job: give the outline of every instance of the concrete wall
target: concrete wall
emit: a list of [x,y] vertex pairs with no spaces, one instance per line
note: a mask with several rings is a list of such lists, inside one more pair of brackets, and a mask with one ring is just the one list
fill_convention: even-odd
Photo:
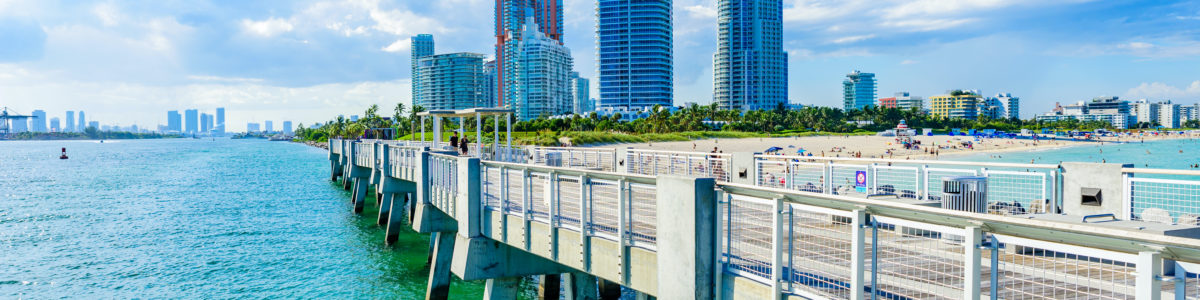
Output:
[[[1124,218],[1123,207],[1123,196],[1125,192],[1121,167],[1132,167],[1132,165],[1091,163],[1063,162],[1062,166],[1063,190],[1063,214],[1080,216],[1087,215],[1111,213],[1120,218]],[[1101,190],[1102,200],[1100,206],[1081,205],[1082,188],[1097,188]]]

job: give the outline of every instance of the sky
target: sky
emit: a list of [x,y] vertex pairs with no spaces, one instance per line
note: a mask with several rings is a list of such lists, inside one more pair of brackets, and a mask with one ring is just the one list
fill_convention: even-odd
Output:
[[[0,0],[0,105],[22,114],[40,108],[53,117],[64,118],[65,110],[86,111],[89,119],[107,125],[154,127],[166,123],[166,110],[198,109],[209,113],[225,106],[229,131],[243,131],[247,122],[281,121],[308,124],[361,113],[373,103],[389,113],[396,103],[410,103],[409,37],[423,32],[435,35],[437,53],[474,52],[494,56],[493,16],[494,0],[210,1],[203,0],[113,1]],[[784,0],[784,46],[789,58],[789,99],[802,104],[840,107],[843,76],[854,70],[876,73],[880,98],[902,91],[929,98],[952,89],[978,89],[989,95],[1005,91],[1021,98],[1023,118],[1048,111],[1055,102],[1075,102],[1102,96],[1195,103],[1200,101],[1200,1],[976,0]],[[675,74],[675,103],[710,103],[712,98],[712,58],[716,48],[716,0],[677,0],[673,2]],[[596,72],[594,0],[564,0],[564,43],[571,49],[577,72],[594,80]]]

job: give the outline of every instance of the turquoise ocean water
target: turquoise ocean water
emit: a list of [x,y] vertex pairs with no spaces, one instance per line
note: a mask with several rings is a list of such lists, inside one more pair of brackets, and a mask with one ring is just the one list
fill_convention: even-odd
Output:
[[1176,139],[1141,142],[1123,143],[1096,143],[1052,149],[1016,152],[995,153],[965,154],[952,156],[942,156],[943,160],[980,161],[1020,163],[1057,164],[1064,161],[1089,162],[1125,163],[1133,164],[1139,168],[1192,169],[1191,165],[1200,164],[1200,140],[1194,139]]
[[[178,139],[131,141],[72,141],[0,142],[0,298],[74,298],[97,299],[126,298],[350,298],[411,299],[423,297],[428,270],[426,264],[428,237],[409,232],[393,247],[383,246],[383,231],[374,225],[374,217],[360,217],[350,213],[349,194],[329,181],[327,151],[299,144],[256,140],[206,140]],[[452,298],[480,298],[483,284],[456,282],[452,286]],[[68,148],[69,160],[58,160],[60,147]]]

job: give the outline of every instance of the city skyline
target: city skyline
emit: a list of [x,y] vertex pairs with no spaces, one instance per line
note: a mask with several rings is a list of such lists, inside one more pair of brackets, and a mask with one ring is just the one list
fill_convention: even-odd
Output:
[[[165,123],[161,112],[181,107],[230,107],[230,131],[243,131],[242,124],[291,116],[300,124],[329,120],[333,114],[359,114],[372,103],[386,109],[398,102],[411,104],[409,37],[422,33],[435,34],[445,52],[495,53],[494,0],[426,2],[387,1],[356,3],[316,1],[218,5],[202,2],[186,6],[168,3],[81,2],[69,5],[42,1],[7,1],[0,4],[0,43],[19,46],[0,52],[0,103],[19,112],[82,110],[115,124],[137,124],[146,129]],[[1190,30],[1200,23],[1200,4],[1184,1],[1160,2],[1114,2],[1066,1],[1047,4],[1029,1],[962,1],[950,4],[927,1],[843,1],[835,3],[783,0],[783,48],[788,54],[788,100],[808,105],[841,106],[841,82],[847,70],[858,69],[878,75],[878,96],[905,91],[928,98],[958,86],[1021,96],[1021,117],[1030,118],[1058,102],[1069,103],[1106,95],[1190,104],[1200,100],[1200,80],[1191,69],[1198,64],[1200,44]],[[675,1],[672,7],[674,50],[674,104],[712,101],[712,57],[717,49],[717,6],[711,1]],[[595,1],[564,0],[561,34],[582,77],[596,82]],[[591,94],[596,95],[599,84],[591,84]]]

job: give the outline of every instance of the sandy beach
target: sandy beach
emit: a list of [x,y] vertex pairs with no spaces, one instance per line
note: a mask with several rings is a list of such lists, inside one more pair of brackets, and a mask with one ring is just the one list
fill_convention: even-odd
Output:
[[[936,159],[940,156],[962,154],[994,153],[1041,150],[1084,145],[1095,145],[1105,143],[1178,138],[1186,138],[1180,135],[1166,136],[1149,136],[1142,138],[1126,137],[1122,138],[1110,137],[1092,141],[1078,141],[1061,138],[1053,140],[1043,138],[1036,142],[1029,139],[983,138],[977,139],[973,137],[937,135],[938,136],[919,136],[912,138],[920,143],[919,149],[905,149],[898,141],[896,137],[874,136],[828,136],[732,139],[710,139],[676,142],[637,143],[600,145],[593,147],[648,149],[668,151],[707,152],[717,151],[726,153],[749,152],[762,152],[772,147],[783,148],[776,153],[787,155],[795,155],[801,148],[814,156],[843,157],[853,157],[860,151],[863,158],[922,159]],[[963,142],[970,142],[972,147],[966,147]]]

